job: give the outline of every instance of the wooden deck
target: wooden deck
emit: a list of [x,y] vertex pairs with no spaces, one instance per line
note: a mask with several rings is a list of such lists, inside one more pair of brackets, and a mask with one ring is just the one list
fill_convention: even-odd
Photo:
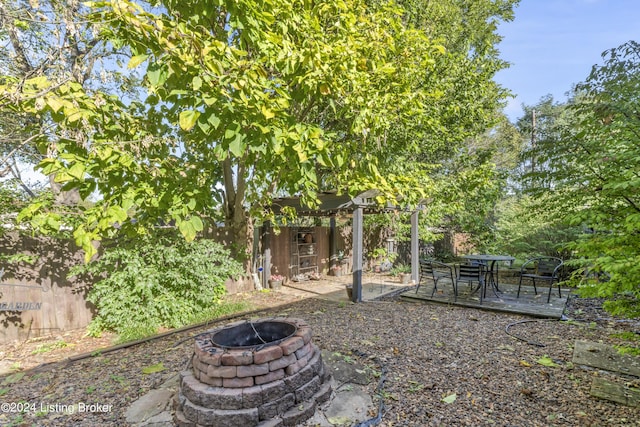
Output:
[[451,283],[440,281],[438,285],[438,289],[432,297],[433,286],[431,282],[421,285],[417,293],[415,287],[401,294],[401,298],[406,300],[434,302],[495,311],[520,314],[536,317],[558,319],[562,317],[570,291],[569,289],[562,288],[562,298],[558,297],[557,287],[555,284],[551,297],[550,303],[547,304],[548,286],[538,286],[538,296],[534,295],[533,286],[522,286],[520,297],[516,298],[518,284],[499,283],[500,292],[497,297],[489,287],[481,305],[478,291],[473,293],[467,284],[462,282],[459,286],[457,299],[455,303]]

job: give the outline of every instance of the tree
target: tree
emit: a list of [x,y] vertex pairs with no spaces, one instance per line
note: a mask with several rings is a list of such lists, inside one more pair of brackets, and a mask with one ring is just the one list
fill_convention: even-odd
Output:
[[496,45],[502,39],[496,31],[498,22],[513,19],[513,8],[518,1],[442,1],[402,0],[405,23],[421,29],[427,36],[442,43],[446,52],[433,58],[433,66],[425,76],[417,76],[420,85],[434,95],[430,103],[424,105],[422,115],[409,124],[401,123],[390,130],[391,139],[407,141],[405,149],[387,153],[384,169],[400,173],[413,174],[415,170],[425,172],[429,178],[423,185],[429,196],[427,211],[420,217],[424,227],[445,225],[453,230],[472,232],[477,236],[477,244],[488,241],[487,236],[491,234],[492,212],[496,201],[506,189],[504,184],[505,172],[514,160],[509,158],[519,151],[519,138],[514,138],[514,131],[500,112],[508,92],[494,82],[495,73],[509,65],[499,57]]
[[532,106],[523,106],[524,114],[517,121],[516,125],[522,136],[524,146],[520,153],[520,163],[516,174],[521,184],[519,191],[525,191],[529,189],[548,190],[557,184],[549,180],[556,169],[562,169],[563,165],[555,161],[548,161],[549,153],[562,149],[561,141],[564,137],[565,130],[571,127],[575,120],[573,112],[569,107],[574,101],[573,97],[566,103],[556,102],[551,95],[546,95],[540,99],[538,103]]
[[[130,94],[135,76],[116,73],[105,62],[117,60],[117,53],[94,35],[95,26],[83,17],[89,10],[78,0],[43,0],[39,1],[9,0],[0,3],[0,43],[4,48],[0,53],[0,84],[18,87],[39,78],[49,81],[49,86],[39,86],[36,99],[39,104],[48,101],[59,111],[59,98],[46,97],[47,91],[64,88],[67,83],[75,83],[88,90],[107,87],[114,93]],[[46,114],[37,114],[16,108],[16,101],[20,100],[19,90],[0,92],[0,177],[11,176],[20,184],[23,191],[31,197],[36,197],[37,189],[31,188],[21,177],[18,166],[24,164],[34,166],[46,157],[55,155],[57,138],[71,138]],[[51,176],[50,185],[58,201],[73,204],[78,201],[77,193],[60,192],[60,184]]]
[[[487,83],[498,64],[477,61],[485,51],[482,42],[458,49],[451,43],[453,55],[429,37],[426,24],[410,21],[402,8],[382,2],[344,1],[295,2],[291,1],[170,1],[161,2],[94,2],[92,20],[100,30],[100,39],[129,52],[129,69],[145,69],[146,98],[126,103],[106,90],[92,90],[67,83],[58,87],[48,80],[28,80],[21,85],[11,81],[5,91],[17,96],[16,111],[49,116],[69,135],[56,141],[56,156],[45,159],[40,166],[44,172],[54,174],[66,189],[76,188],[83,198],[97,190],[102,199],[84,210],[83,222],[75,229],[76,240],[91,256],[92,241],[118,233],[139,233],[162,222],[173,222],[189,240],[208,224],[223,221],[230,227],[238,258],[246,258],[252,237],[251,218],[269,218],[272,196],[298,194],[312,206],[318,190],[331,189],[354,194],[374,187],[380,191],[379,201],[389,200],[404,204],[413,204],[435,190],[430,167],[418,162],[399,168],[387,160],[395,153],[424,153],[427,161],[439,150],[452,155],[477,128],[473,116],[487,117],[494,113],[502,92]],[[465,93],[455,81],[465,77],[473,89]],[[23,214],[36,217],[43,211],[37,204]],[[464,126],[452,126],[454,119],[465,117]],[[456,19],[463,22],[465,7],[456,5],[461,14]],[[485,18],[474,9],[474,24]],[[486,29],[492,34],[496,24],[491,20]],[[497,40],[473,36],[474,42]],[[474,101],[465,112],[459,109]]]
[[[99,3],[95,22],[110,23],[102,28],[102,35],[119,48],[125,40],[131,52],[130,68],[147,63],[145,84],[150,92],[138,112],[105,95],[91,94],[97,103],[76,91],[83,128],[92,130],[83,146],[63,141],[57,145],[59,156],[45,160],[41,167],[84,195],[98,188],[103,199],[95,208],[88,210],[85,226],[76,230],[76,239],[90,252],[90,241],[109,231],[115,221],[123,228],[137,229],[161,219],[174,221],[186,237],[191,238],[204,227],[201,218],[223,219],[232,229],[235,242],[251,241],[249,216],[261,213],[275,194],[299,194],[311,204],[318,189],[325,186],[357,192],[375,185],[386,197],[395,197],[400,184],[406,187],[409,180],[382,178],[375,164],[385,142],[380,139],[389,122],[411,116],[427,95],[420,91],[407,99],[406,95],[414,89],[401,78],[412,73],[424,73],[430,57],[438,52],[437,46],[417,32],[403,27],[398,9],[386,5],[370,11],[361,2],[333,3],[266,2],[259,9],[253,1],[219,3],[215,2],[165,2],[166,13],[154,14],[134,3]],[[58,121],[72,128],[77,125],[68,120],[70,110]],[[116,114],[128,117],[127,128],[113,118]],[[246,244],[235,253],[246,254]],[[69,99],[67,87],[60,98]],[[411,201],[405,187],[405,202]],[[323,182],[319,183],[319,172],[323,172]],[[398,48],[403,55],[393,56]]]
[[603,53],[604,64],[595,66],[586,81],[576,86],[576,96],[569,107],[572,120],[570,125],[563,127],[562,137],[555,145],[540,153],[540,161],[554,167],[546,169],[546,182],[552,183],[536,189],[552,194],[555,206],[562,206],[562,215],[573,225],[583,227],[585,233],[570,246],[575,258],[574,264],[609,279],[605,281],[582,281],[584,295],[614,298],[605,305],[614,312],[640,316],[638,279],[640,270],[640,141],[640,45],[632,41]]

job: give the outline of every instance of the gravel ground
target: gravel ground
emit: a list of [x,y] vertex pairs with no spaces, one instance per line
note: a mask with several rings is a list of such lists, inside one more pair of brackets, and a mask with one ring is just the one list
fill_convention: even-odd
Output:
[[[374,401],[383,398],[385,409],[380,426],[634,426],[640,426],[640,409],[593,398],[589,394],[592,378],[597,376],[623,382],[633,380],[571,363],[575,340],[584,340],[615,344],[623,343],[611,334],[624,331],[640,332],[640,323],[615,319],[602,311],[598,300],[571,298],[566,312],[572,321],[548,321],[465,308],[407,302],[392,296],[379,301],[357,304],[331,302],[317,299],[299,299],[283,306],[272,307],[250,315],[254,317],[288,316],[306,319],[313,328],[314,341],[320,348],[345,355],[380,372],[386,372],[383,388],[376,393],[377,380],[370,385]],[[68,360],[0,378],[0,402],[8,403],[0,414],[0,425],[75,426],[125,426],[124,412],[131,403],[184,368],[192,353],[193,343],[190,337],[212,326],[182,332],[116,351],[103,353],[73,362]],[[99,404],[110,411],[67,414],[58,410],[61,405]],[[288,301],[276,293],[251,295],[257,306],[272,306]],[[165,370],[149,374],[143,373],[143,368],[160,364]],[[22,414],[12,413],[22,403],[28,404],[28,410]],[[546,366],[538,362],[550,358],[557,366]],[[5,350],[5,357],[16,357],[16,351]]]

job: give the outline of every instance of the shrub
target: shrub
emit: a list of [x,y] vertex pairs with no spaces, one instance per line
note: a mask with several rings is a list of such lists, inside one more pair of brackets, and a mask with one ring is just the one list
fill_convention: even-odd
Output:
[[242,265],[231,259],[227,251],[219,244],[209,240],[187,242],[183,239],[162,236],[146,238],[133,244],[108,248],[96,262],[73,269],[72,274],[87,273],[100,278],[92,287],[87,299],[97,306],[97,315],[89,326],[89,335],[96,335],[103,331],[117,332],[121,341],[131,340],[156,333],[160,327],[176,328],[214,317],[217,312],[226,312],[221,307],[221,298],[225,291],[224,282],[231,277],[241,275]]

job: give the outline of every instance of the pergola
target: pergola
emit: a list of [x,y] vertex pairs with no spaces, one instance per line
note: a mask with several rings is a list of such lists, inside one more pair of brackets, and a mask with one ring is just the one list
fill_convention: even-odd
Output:
[[[274,213],[279,214],[285,207],[294,209],[298,216],[313,216],[330,217],[331,230],[332,236],[335,229],[335,217],[340,214],[351,213],[353,222],[353,245],[352,249],[353,263],[353,285],[352,302],[362,302],[363,236],[363,220],[365,214],[402,210],[398,206],[388,205],[381,207],[375,200],[375,196],[379,193],[375,190],[370,190],[353,197],[331,193],[324,193],[317,195],[320,202],[318,208],[312,209],[302,205],[299,197],[290,197],[273,199],[272,206]],[[418,213],[421,207],[411,210],[411,277],[415,284],[419,278],[419,251],[418,228]],[[271,271],[271,250],[267,232],[267,238],[263,239],[263,271]],[[335,239],[332,238],[331,255],[335,255]]]

